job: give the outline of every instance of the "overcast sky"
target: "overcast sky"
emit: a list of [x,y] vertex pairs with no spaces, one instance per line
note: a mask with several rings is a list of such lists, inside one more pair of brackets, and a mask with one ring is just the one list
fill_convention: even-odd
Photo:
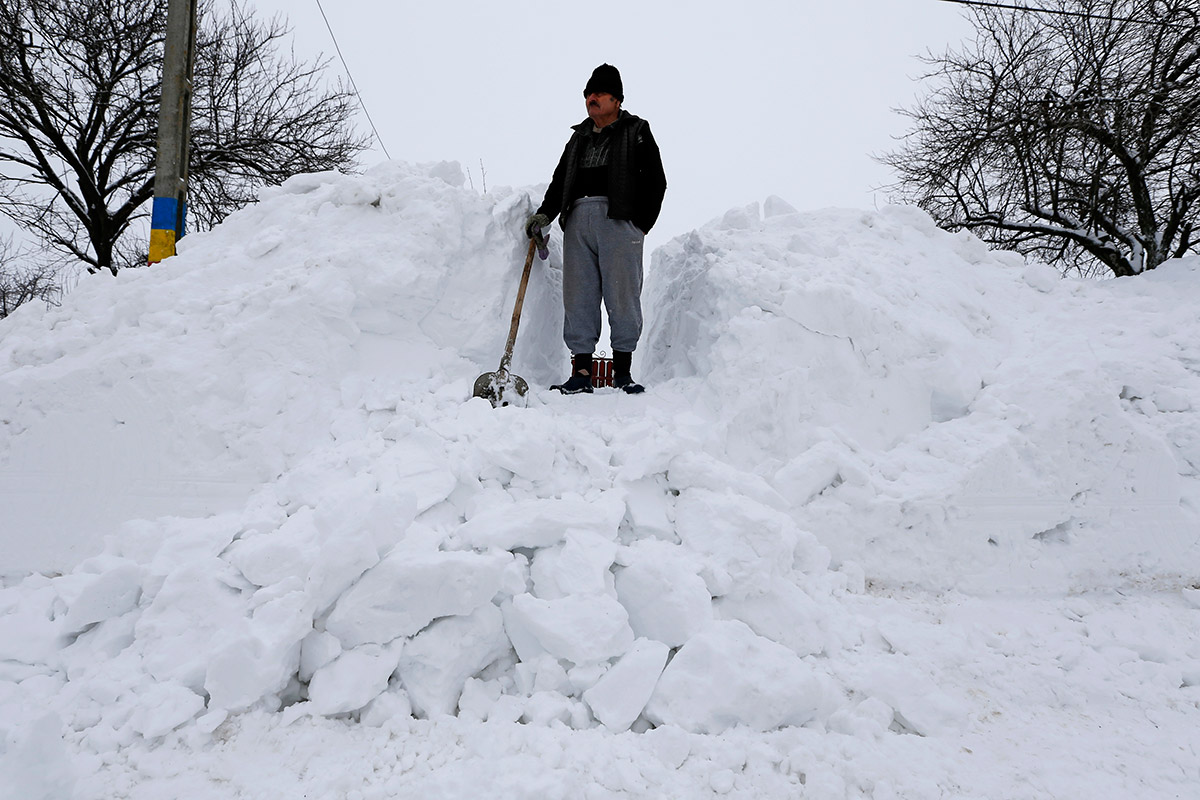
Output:
[[[393,3],[376,0],[322,0],[349,69],[391,157],[406,161],[457,160],[470,169],[475,186],[482,189],[481,160],[489,188],[547,183],[572,126],[586,116],[581,91],[592,69],[603,61],[616,65],[623,75],[626,109],[648,120],[659,143],[669,184],[662,217],[649,242],[651,247],[739,206],[776,194],[801,210],[835,206],[870,208],[887,200],[877,187],[890,181],[890,173],[870,157],[891,147],[906,122],[891,109],[915,100],[922,65],[913,56],[959,42],[971,32],[959,6],[937,0],[768,0],[674,2],[611,0],[595,3],[471,0]],[[283,12],[294,26],[297,52],[306,57],[321,51],[334,57],[333,71],[342,69],[315,0],[251,0],[262,15]],[[367,165],[384,159],[378,148],[365,156]]]

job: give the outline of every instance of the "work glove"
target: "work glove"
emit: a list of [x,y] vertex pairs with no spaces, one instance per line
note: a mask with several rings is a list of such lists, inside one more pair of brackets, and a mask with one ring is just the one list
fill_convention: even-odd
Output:
[[525,225],[525,232],[528,238],[534,238],[536,231],[543,231],[549,227],[551,221],[547,215],[539,213],[535,213],[530,216]]

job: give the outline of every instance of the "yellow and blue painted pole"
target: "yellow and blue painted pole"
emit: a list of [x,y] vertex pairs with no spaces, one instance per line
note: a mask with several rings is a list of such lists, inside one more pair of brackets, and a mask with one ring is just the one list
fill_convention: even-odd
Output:
[[151,227],[149,247],[149,263],[153,264],[175,254],[176,242],[186,233],[186,199],[175,197],[154,197],[151,216]]
[[194,59],[197,0],[169,0],[168,7],[155,179],[155,193],[151,215],[151,229],[148,260],[152,265],[175,254],[177,241],[185,234],[192,71]]

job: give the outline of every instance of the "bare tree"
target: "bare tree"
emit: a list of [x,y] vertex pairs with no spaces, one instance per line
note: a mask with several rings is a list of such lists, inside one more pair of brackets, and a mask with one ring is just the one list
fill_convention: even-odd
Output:
[[[86,263],[91,272],[145,264],[145,243],[123,239],[133,222],[148,215],[152,190],[167,0],[0,0],[0,211],[40,238],[48,248]],[[259,21],[248,7],[234,4],[219,12],[213,0],[202,0],[193,91],[193,127],[189,165],[189,218],[204,228],[215,224],[231,211],[253,200],[259,188],[302,172],[351,168],[367,141],[352,130],[353,96],[340,85],[327,89],[322,80],[327,61],[304,65],[281,47],[291,32],[281,18]]]
[[53,267],[45,263],[18,265],[19,254],[15,252],[11,237],[0,240],[0,319],[7,317],[18,307],[33,300],[40,300],[50,303],[56,302],[61,292]]
[[903,111],[915,123],[899,149],[879,159],[897,169],[896,198],[924,207],[945,229],[971,229],[995,247],[1013,250],[1087,273],[1108,271],[1119,277],[1144,273],[1168,259],[1195,252],[1200,193],[1200,18],[1196,0],[1051,0],[1043,6],[1054,13],[1032,13],[988,7],[971,11],[977,38],[970,46],[925,58],[933,70],[925,77],[936,87],[913,108]]

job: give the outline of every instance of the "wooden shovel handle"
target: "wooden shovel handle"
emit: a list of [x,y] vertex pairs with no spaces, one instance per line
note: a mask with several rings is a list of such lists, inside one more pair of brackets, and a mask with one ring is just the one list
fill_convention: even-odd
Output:
[[527,285],[530,274],[536,247],[536,241],[531,238],[529,244],[528,253],[519,287],[511,321],[509,333],[504,354],[497,372],[506,374],[512,358],[512,354],[517,334]]

